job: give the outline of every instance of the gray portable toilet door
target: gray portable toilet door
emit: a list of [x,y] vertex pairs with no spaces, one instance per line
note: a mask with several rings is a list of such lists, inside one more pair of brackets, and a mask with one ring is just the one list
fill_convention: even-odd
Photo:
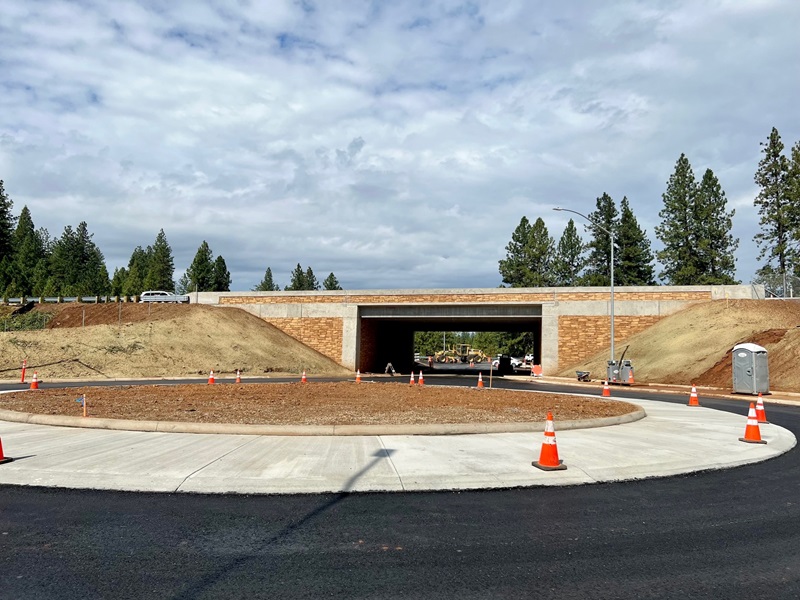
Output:
[[[734,393],[755,393],[755,381],[754,366],[751,353],[735,348],[734,349],[733,365]],[[742,356],[736,354],[741,352]]]
[[757,351],[753,353],[753,373],[754,377],[753,382],[753,394],[760,393],[769,393],[769,374],[766,349],[762,351]]

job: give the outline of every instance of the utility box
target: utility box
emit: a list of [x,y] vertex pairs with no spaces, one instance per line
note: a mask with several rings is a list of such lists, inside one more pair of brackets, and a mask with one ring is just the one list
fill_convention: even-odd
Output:
[[761,346],[751,343],[744,343],[734,346],[732,351],[733,393],[754,394],[769,392],[769,380],[767,350]]
[[617,383],[620,379],[620,374],[617,360],[607,360],[607,383]]
[[611,384],[628,384],[632,382],[633,367],[630,360],[624,360],[620,361],[612,360],[607,360],[607,381]]
[[632,364],[630,360],[623,360],[619,369],[618,382],[624,384],[629,384],[633,383],[633,368]]

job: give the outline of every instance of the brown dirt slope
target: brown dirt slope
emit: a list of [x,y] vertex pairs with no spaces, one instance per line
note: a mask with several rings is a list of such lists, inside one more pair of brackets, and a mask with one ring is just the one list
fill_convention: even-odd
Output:
[[[617,341],[615,350],[618,358],[628,345],[625,357],[633,362],[636,383],[665,383],[708,386],[727,388],[732,387],[731,350],[734,345],[745,342],[755,343],[767,349],[770,379],[770,389],[788,392],[800,392],[800,369],[797,364],[800,353],[800,301],[788,300],[720,300],[695,304],[663,319],[653,326],[627,339]],[[609,352],[603,351],[582,362],[563,369],[558,375],[574,377],[576,370],[589,370],[593,379],[603,379]]]
[[0,332],[0,378],[17,379],[22,359],[28,360],[28,380],[35,369],[41,379],[170,377],[206,375],[213,369],[215,373],[230,374],[240,369],[245,376],[271,374],[297,374],[304,370],[313,375],[339,375],[349,373],[344,368],[260,319],[240,309],[190,305],[120,303],[105,305],[49,305],[40,309],[56,313],[44,331]]

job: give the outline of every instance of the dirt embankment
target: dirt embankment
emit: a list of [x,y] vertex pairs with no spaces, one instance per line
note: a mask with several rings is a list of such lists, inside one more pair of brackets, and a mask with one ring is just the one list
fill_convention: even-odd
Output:
[[[636,383],[665,383],[732,388],[732,349],[736,344],[750,342],[764,347],[768,353],[769,379],[770,389],[791,392],[800,392],[800,371],[797,364],[800,357],[800,300],[720,300],[695,304],[663,319],[651,327],[625,340],[617,340],[616,347],[618,356],[627,347],[625,358],[633,362]],[[593,379],[603,379],[609,353],[603,351],[586,360],[562,370],[559,375],[573,377],[576,370],[591,371]]]
[[[106,305],[48,305],[35,309],[55,312],[46,331],[0,332],[0,378],[17,379],[22,359],[27,358],[30,371],[37,370],[40,378],[127,378],[207,375],[211,369],[224,376],[240,369],[244,376],[277,374],[346,375],[348,370],[242,309],[189,305],[119,303]],[[626,359],[633,361],[636,383],[668,383],[728,388],[732,385],[731,350],[736,343],[752,342],[767,348],[771,390],[800,391],[800,301],[722,300],[698,303],[665,318],[643,332],[617,342],[618,355],[627,347]],[[563,369],[558,375],[574,378],[575,370],[589,370],[595,380],[603,378],[608,352],[603,350],[589,359]]]
[[17,379],[22,359],[28,359],[29,378],[35,369],[41,379],[172,377],[206,375],[212,370],[219,374],[234,373],[238,368],[244,375],[297,374],[304,370],[313,375],[345,375],[349,371],[258,318],[240,309],[192,305],[118,303],[106,305],[50,305],[36,309],[55,313],[46,329],[38,331],[4,332],[0,336],[0,378]]

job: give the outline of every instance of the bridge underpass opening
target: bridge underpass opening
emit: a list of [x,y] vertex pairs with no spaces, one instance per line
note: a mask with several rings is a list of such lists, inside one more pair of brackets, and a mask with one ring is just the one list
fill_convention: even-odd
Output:
[[463,305],[363,306],[359,308],[357,368],[365,372],[383,373],[390,362],[397,371],[407,373],[417,368],[414,362],[414,333],[418,331],[469,332],[487,331],[520,333],[529,331],[534,336],[534,362],[541,365],[542,331],[541,304],[527,305]]

